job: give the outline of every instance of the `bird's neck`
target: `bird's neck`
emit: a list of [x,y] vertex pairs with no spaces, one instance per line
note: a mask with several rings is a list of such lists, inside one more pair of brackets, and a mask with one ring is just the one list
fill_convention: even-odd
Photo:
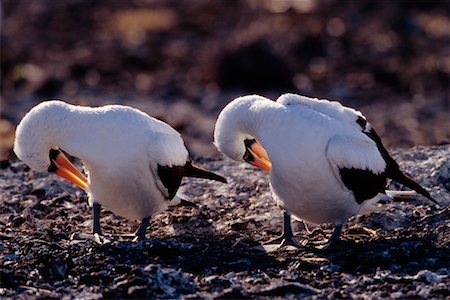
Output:
[[245,151],[244,141],[255,139],[259,141],[266,125],[264,122],[265,118],[264,110],[257,109],[253,106],[254,102],[248,101],[239,104],[235,107],[228,109],[221,114],[216,125],[215,138],[215,142],[219,149],[228,156],[236,160],[240,160]]
[[71,155],[82,158],[82,153],[80,153],[81,149],[79,149],[82,141],[86,136],[93,128],[89,129],[90,126],[88,121],[89,115],[81,113],[79,114],[68,114],[62,117],[56,116],[54,121],[50,123],[48,131],[51,132],[48,142],[52,148],[60,148],[62,149]]

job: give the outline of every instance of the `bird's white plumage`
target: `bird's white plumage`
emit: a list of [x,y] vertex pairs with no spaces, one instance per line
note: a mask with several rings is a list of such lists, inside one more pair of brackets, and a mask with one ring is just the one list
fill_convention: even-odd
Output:
[[25,116],[17,127],[14,150],[19,159],[38,171],[46,171],[50,164],[49,150],[59,148],[76,157],[80,158],[88,174],[89,184],[88,192],[90,204],[97,203],[120,215],[130,219],[141,219],[152,215],[167,206],[168,192],[157,175],[157,165],[165,166],[184,165],[188,159],[188,154],[180,134],[168,125],[134,108],[117,105],[112,105],[96,108],[71,105],[61,101],[47,101],[36,106]]
[[356,110],[349,107],[344,106],[337,101],[331,101],[324,99],[320,99],[307,97],[302,95],[288,93],[280,96],[277,100],[277,102],[286,106],[294,105],[298,105],[301,107],[307,107],[323,114],[326,116],[338,119],[348,123],[349,125],[354,126],[358,128],[355,122],[358,117],[363,117],[362,113]]
[[315,223],[333,222],[340,225],[352,215],[358,213],[361,207],[357,202],[351,190],[347,189],[340,178],[338,168],[355,168],[369,170],[376,174],[384,172],[386,165],[374,141],[362,132],[362,127],[355,121],[363,117],[360,112],[344,106],[337,102],[315,99],[293,94],[284,94],[275,102],[263,97],[255,95],[240,97],[228,104],[219,115],[215,130],[215,144],[221,152],[233,159],[241,161],[245,150],[243,137],[251,137],[259,141],[266,150],[272,164],[270,175],[270,183],[274,196],[284,202],[286,209],[296,216],[304,220]]
[[343,168],[351,168],[371,170],[374,174],[379,174],[386,170],[386,164],[379,151],[375,143],[371,139],[364,135],[359,138],[353,136],[351,137],[344,135],[336,135],[331,137],[326,148],[326,155],[329,160],[332,167]]

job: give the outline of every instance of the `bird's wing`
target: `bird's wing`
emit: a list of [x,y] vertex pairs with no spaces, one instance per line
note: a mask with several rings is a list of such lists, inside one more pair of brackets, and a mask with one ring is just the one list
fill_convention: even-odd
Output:
[[386,164],[375,143],[368,138],[362,135],[361,138],[338,135],[331,138],[327,145],[326,154],[332,170],[338,181],[347,189],[353,192],[356,200],[359,203],[374,197],[379,193],[383,193],[386,186]]
[[354,127],[358,128],[365,129],[367,122],[365,118],[361,112],[349,107],[343,106],[340,102],[336,101],[331,101],[323,99],[312,98],[300,95],[287,93],[289,94],[284,94],[277,99],[277,103],[287,106],[296,107],[301,107],[313,110],[319,113],[327,116],[334,119],[350,124]]

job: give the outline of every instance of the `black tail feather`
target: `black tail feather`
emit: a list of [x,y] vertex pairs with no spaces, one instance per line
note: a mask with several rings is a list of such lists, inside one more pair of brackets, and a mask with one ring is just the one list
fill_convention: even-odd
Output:
[[386,163],[386,175],[390,178],[397,182],[402,184],[411,189],[422,195],[431,201],[439,205],[439,204],[436,200],[432,198],[430,194],[413,179],[409,176],[405,174],[401,171],[399,166],[391,156],[387,150],[383,145],[379,136],[372,127],[368,132],[364,131],[362,132],[365,134],[375,142],[379,151]]
[[193,164],[192,161],[188,161],[184,167],[184,176],[189,177],[201,178],[213,180],[225,183],[227,183],[227,180],[223,177]]

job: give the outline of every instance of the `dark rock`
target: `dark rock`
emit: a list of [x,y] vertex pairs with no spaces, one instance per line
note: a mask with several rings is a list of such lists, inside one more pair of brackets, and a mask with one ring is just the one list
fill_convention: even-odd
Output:
[[317,294],[321,291],[314,288],[309,285],[307,285],[295,282],[285,283],[273,284],[267,288],[261,290],[255,293],[256,295],[265,296],[279,296],[296,295],[296,297],[303,297]]
[[12,222],[11,221],[11,226],[12,228],[16,228],[23,224],[25,221],[25,219],[21,216],[17,216],[19,217],[14,218]]
[[36,198],[41,199],[39,200],[45,199],[46,195],[46,190],[42,189],[35,189],[33,190],[32,190],[30,194],[36,196]]

